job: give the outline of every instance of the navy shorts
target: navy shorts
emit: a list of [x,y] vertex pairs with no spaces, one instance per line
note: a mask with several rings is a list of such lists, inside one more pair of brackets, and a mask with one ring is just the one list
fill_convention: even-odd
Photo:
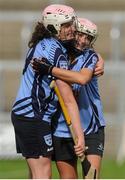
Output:
[[[77,159],[77,158],[74,151],[74,143],[72,139],[73,138],[65,138],[53,136],[53,140],[54,152],[53,157],[52,159],[56,161],[63,160],[61,161],[70,160]],[[104,129],[102,126],[98,131],[97,133],[93,133],[86,135],[85,136],[85,145],[89,148],[86,151],[86,155],[98,155],[102,157],[103,156],[104,146]]]
[[27,158],[39,158],[39,156],[41,156],[48,157],[52,155],[53,151],[52,139],[51,130],[51,126],[48,122],[44,121],[37,120],[32,118],[27,118],[15,115],[16,114],[12,113],[12,121],[14,128],[15,132],[16,146],[17,153],[22,153],[23,156]]

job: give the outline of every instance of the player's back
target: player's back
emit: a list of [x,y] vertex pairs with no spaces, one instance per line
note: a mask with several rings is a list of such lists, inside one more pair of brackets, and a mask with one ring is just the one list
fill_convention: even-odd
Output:
[[[53,64],[51,65],[59,66],[62,60],[65,65],[63,66],[68,66],[68,63],[66,57],[66,51],[57,40],[53,38],[48,38],[50,39],[44,39],[38,43],[35,47],[31,48],[27,54],[27,55],[23,72],[22,76],[19,90],[12,110],[16,115],[19,115],[31,118],[32,117],[39,119],[43,119],[43,115],[46,121],[50,120],[49,116],[53,113],[55,112],[56,102],[56,97],[54,93],[49,87],[52,77],[47,75],[43,76],[39,75],[33,71],[32,66],[31,68],[30,62],[32,58],[41,58],[43,57],[48,59],[49,63]],[[60,60],[58,57],[60,52],[61,53],[63,52],[64,57]],[[54,104],[51,103],[53,102]]]

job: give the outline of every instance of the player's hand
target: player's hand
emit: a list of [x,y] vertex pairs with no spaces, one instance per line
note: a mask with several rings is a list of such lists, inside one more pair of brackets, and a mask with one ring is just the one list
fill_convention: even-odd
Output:
[[40,63],[39,65],[40,61],[39,63],[40,60],[36,58],[33,58],[30,63],[30,64],[32,67],[34,71],[39,73],[40,69]]
[[77,145],[74,146],[75,153],[78,157],[82,157],[84,155],[85,149],[85,144],[83,136],[81,139],[80,137],[77,141]]
[[94,71],[94,75],[98,77],[102,76],[104,73],[104,61],[100,54],[98,54],[99,61],[97,63]]
[[40,59],[34,58],[33,58],[30,63],[34,71],[40,74],[41,75],[47,75],[52,73],[52,70],[54,66],[50,65],[52,64],[47,63],[47,59],[45,58]]

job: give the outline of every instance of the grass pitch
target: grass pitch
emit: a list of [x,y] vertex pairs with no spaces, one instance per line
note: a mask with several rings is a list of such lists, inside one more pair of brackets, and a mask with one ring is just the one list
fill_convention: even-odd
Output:
[[[0,160],[0,179],[27,179],[28,175],[27,165],[25,161],[26,160]],[[107,159],[109,160],[104,159],[102,164],[101,179],[125,179],[125,163],[121,166],[118,165],[115,160]],[[55,179],[59,179],[58,171],[57,171],[55,163],[52,163],[52,167],[53,177],[51,178]],[[81,179],[82,178],[80,162],[78,164],[79,179]]]

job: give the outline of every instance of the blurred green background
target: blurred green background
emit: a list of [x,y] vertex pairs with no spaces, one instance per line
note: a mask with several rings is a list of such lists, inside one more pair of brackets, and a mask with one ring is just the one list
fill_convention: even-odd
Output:
[[[27,179],[28,177],[28,173],[27,166],[24,160],[0,160],[0,179]],[[102,179],[124,179],[125,177],[125,162],[122,166],[118,166],[116,162],[116,161],[109,159],[107,160],[105,159],[102,164],[102,169],[100,177]],[[52,178],[55,179],[59,179],[59,175],[54,162],[52,164]],[[79,161],[78,163],[78,169],[79,179],[82,179],[81,166]]]

